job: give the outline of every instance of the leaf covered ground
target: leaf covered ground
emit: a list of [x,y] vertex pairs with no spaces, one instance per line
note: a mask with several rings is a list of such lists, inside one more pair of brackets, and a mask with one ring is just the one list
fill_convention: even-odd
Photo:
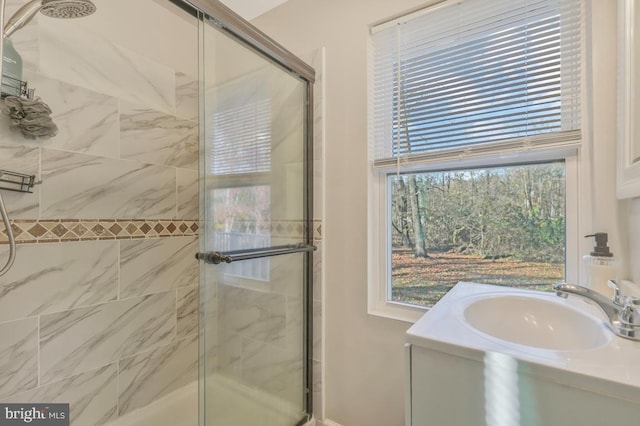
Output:
[[527,262],[511,258],[489,259],[451,252],[441,253],[431,253],[429,258],[416,258],[410,250],[394,250],[392,257],[393,266],[392,281],[392,293],[394,301],[430,306],[434,304],[459,281],[466,281],[511,286],[523,288],[550,291],[553,284],[564,280],[564,263]]

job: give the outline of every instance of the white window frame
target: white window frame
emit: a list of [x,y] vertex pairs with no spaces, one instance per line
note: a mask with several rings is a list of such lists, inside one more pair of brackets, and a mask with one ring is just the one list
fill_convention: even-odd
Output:
[[[565,160],[566,212],[565,281],[573,283],[580,283],[585,275],[581,263],[581,254],[587,247],[582,236],[592,232],[592,208],[578,209],[579,205],[591,206],[592,200],[591,165],[592,161],[591,108],[590,82],[592,78],[590,71],[591,50],[590,35],[590,2],[587,0],[585,14],[586,27],[583,37],[583,55],[581,68],[582,138],[580,145],[576,147],[545,149],[515,152],[502,152],[498,154],[465,158],[454,161],[437,161],[401,167],[375,168],[370,163],[368,169],[368,236],[367,251],[368,313],[376,316],[413,323],[428,311],[429,307],[408,304],[389,300],[391,285],[391,256],[390,252],[391,226],[389,225],[391,204],[387,181],[387,176],[392,173],[441,171],[481,167],[504,166],[533,162]],[[371,72],[369,72],[369,87],[371,87]]]
[[[375,170],[370,167],[369,180],[368,257],[368,314],[410,322],[414,322],[430,309],[428,307],[408,304],[389,300],[391,269],[391,228],[390,224],[391,207],[388,175],[398,172],[395,168],[384,170]],[[585,180],[580,178],[581,149],[575,148],[543,151],[499,158],[493,156],[449,162],[434,163],[402,169],[401,172],[425,172],[464,169],[478,167],[506,166],[528,162],[540,162],[558,160],[565,160],[566,192],[566,216],[565,223],[566,229],[565,278],[567,282],[578,282],[580,273],[579,236],[585,231],[580,231],[580,213],[578,207],[580,188],[579,183]]]

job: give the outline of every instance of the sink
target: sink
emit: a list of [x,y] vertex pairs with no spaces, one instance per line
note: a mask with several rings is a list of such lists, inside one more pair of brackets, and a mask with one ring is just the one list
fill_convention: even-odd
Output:
[[640,342],[618,337],[608,328],[606,316],[595,306],[578,297],[559,298],[556,294],[477,283],[460,282],[406,331],[407,380],[409,412],[414,425],[418,415],[427,415],[433,424],[475,425],[480,424],[555,425],[637,424],[640,401]]
[[570,306],[554,296],[533,294],[525,296],[505,294],[486,295],[469,303],[463,311],[464,322],[478,331],[507,342],[543,349],[562,351],[588,350],[602,346],[609,341],[608,331],[601,321]]
[[[629,419],[637,419],[640,402],[640,342],[616,336],[608,327],[605,315],[596,307],[577,297],[559,298],[556,294],[477,283],[460,282],[406,331],[406,341],[413,389],[419,390],[417,394],[429,401],[426,407],[446,408],[447,419],[462,408],[475,410],[471,421],[456,424],[474,425],[487,415],[486,406],[501,410],[500,415],[518,424],[531,423],[530,410],[535,407],[547,417],[534,419],[539,424],[596,424],[598,419],[617,418],[622,401],[629,402]],[[561,421],[560,416],[579,413],[591,407],[595,408],[580,421]],[[413,382],[414,374],[421,375],[427,382]],[[615,423],[637,424],[636,420]],[[433,386],[434,379],[443,386]]]

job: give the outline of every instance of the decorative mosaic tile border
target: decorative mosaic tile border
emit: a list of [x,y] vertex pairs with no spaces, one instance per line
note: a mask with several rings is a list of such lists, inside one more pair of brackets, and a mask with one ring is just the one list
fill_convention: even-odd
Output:
[[[126,239],[190,236],[197,236],[199,232],[199,223],[195,220],[112,219],[70,219],[48,220],[17,219],[11,221],[15,239],[18,244],[52,243],[82,241]],[[299,221],[275,221],[270,224],[269,231],[273,237],[302,238],[305,230],[304,224]],[[315,219],[312,223],[313,229],[313,240],[322,240],[322,222]],[[6,230],[0,231],[0,244],[8,244],[8,239]]]
[[323,234],[323,224],[321,220],[314,220],[313,223],[313,239],[316,240],[322,240]]
[[[234,232],[245,232],[250,233],[257,228],[257,232],[263,234],[269,234],[274,237],[289,238],[302,238],[306,230],[306,226],[302,221],[296,220],[272,220],[268,225],[256,226],[255,222],[245,221],[236,221]],[[318,240],[322,239],[322,221],[317,219],[312,221],[313,233],[313,239]]]
[[[196,220],[101,219],[76,219],[42,220],[17,219],[11,221],[14,235],[17,244],[52,243],[80,241],[170,237],[180,236],[194,236],[198,235],[199,226]],[[6,230],[0,231],[0,244],[9,243]]]
[[[296,238],[302,238],[307,227],[300,221],[273,221],[270,225],[269,231],[271,235],[275,237]],[[318,240],[322,239],[322,222],[319,220],[312,220],[312,235],[314,240]]]

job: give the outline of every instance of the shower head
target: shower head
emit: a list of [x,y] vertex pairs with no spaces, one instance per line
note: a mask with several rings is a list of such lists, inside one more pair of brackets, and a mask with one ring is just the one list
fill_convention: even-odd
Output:
[[15,13],[7,22],[3,34],[4,37],[8,37],[16,31],[28,24],[37,12],[40,11],[46,16],[65,19],[82,17],[90,15],[96,11],[96,6],[89,0],[31,0],[19,9]]
[[46,16],[54,18],[68,19],[73,18],[79,18],[91,15],[96,11],[96,6],[89,0],[43,0],[40,12]]

